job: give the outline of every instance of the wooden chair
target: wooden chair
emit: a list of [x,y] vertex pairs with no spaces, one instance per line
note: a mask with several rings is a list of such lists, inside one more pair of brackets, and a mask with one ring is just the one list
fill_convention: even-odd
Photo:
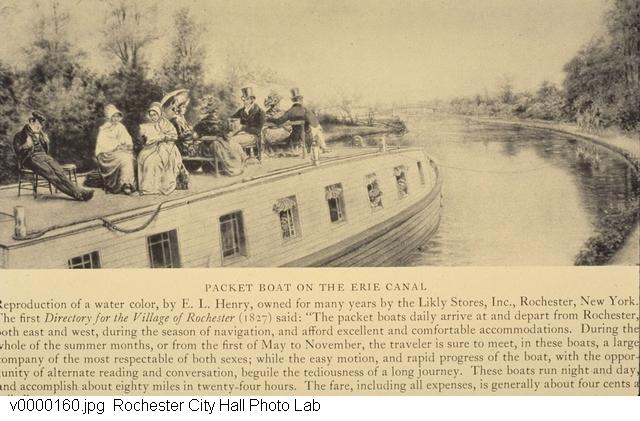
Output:
[[[34,199],[37,195],[38,187],[48,187],[49,191],[53,196],[53,189],[50,181],[40,176],[36,173],[31,170],[24,168],[18,161],[17,165],[18,169],[18,197],[20,197],[22,189],[32,190]],[[27,186],[23,186],[24,183]]]
[[262,161],[262,155],[263,151],[264,139],[263,132],[261,131],[260,135],[256,136],[256,140],[252,144],[244,145],[242,147],[248,157],[247,162],[251,160],[257,160],[261,165]]
[[[97,157],[94,156],[92,159],[94,165],[96,169],[94,170],[97,174],[100,180],[102,189],[105,194],[108,194],[109,192],[103,176],[101,172],[100,171],[100,167],[98,162]],[[87,177],[90,176],[88,173]],[[76,180],[76,185],[77,183],[77,178]]]
[[74,182],[74,184],[78,185],[77,174],[77,169],[75,164],[64,164],[60,166],[62,167],[62,168],[66,173],[70,181]]
[[209,173],[212,168],[215,177],[219,176],[219,163],[217,158],[215,154],[215,150],[213,146],[214,141],[218,140],[220,138],[216,136],[205,136],[200,136],[200,140],[207,144],[211,145],[209,152],[204,152],[204,150],[201,150],[201,156],[195,157],[182,157],[183,162],[191,163],[191,162],[200,164],[204,171]]

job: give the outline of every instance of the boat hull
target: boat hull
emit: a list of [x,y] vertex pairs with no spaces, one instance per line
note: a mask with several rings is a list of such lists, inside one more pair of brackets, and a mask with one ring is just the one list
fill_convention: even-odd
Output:
[[438,177],[436,184],[429,194],[418,202],[381,224],[377,225],[347,239],[303,258],[291,262],[285,265],[292,267],[354,267],[397,266],[405,264],[408,257],[424,246],[432,235],[436,233],[440,223],[442,203],[442,178]]
[[[206,175],[193,176],[193,190],[163,198],[124,198],[97,194],[99,202],[88,204],[105,206],[105,212],[50,227],[40,235],[22,239],[12,238],[8,222],[3,223],[5,239],[0,244],[0,266],[7,268],[65,268],[77,261],[90,261],[89,267],[115,268],[176,267],[278,267],[387,266],[400,265],[438,229],[441,211],[442,178],[434,161],[420,148],[404,148],[385,151],[355,149],[344,155],[326,159],[318,166],[303,164],[242,177],[235,182],[208,189],[209,184],[221,183]],[[82,209],[74,202],[29,200],[25,205],[37,232],[46,217],[38,219],[38,206],[55,207],[65,212],[61,217],[73,216]],[[290,215],[290,227],[296,233],[284,235],[280,206],[292,202],[295,208]],[[335,186],[340,194],[341,216],[336,219],[327,196]],[[380,202],[376,204],[371,196],[371,180],[375,180]],[[123,202],[132,203],[131,207],[109,209]],[[232,224],[236,233],[229,237]]]

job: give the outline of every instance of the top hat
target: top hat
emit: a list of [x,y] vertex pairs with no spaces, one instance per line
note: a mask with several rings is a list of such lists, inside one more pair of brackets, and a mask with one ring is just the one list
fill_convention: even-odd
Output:
[[300,92],[299,88],[293,88],[290,90],[291,94],[291,99],[292,101],[296,101],[302,99],[303,97],[300,93]]
[[46,122],[46,118],[43,113],[33,110],[35,111],[32,111],[30,119],[34,119],[39,121],[42,125],[43,124]]
[[244,99],[248,98],[255,99],[255,96],[253,95],[253,91],[251,87],[245,87],[241,89],[242,94],[242,98]]

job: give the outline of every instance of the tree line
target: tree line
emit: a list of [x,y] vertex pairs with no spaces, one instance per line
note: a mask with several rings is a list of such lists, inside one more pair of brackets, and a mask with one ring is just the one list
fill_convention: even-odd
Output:
[[215,95],[221,102],[220,115],[228,115],[237,105],[237,94],[241,83],[273,83],[277,77],[267,70],[252,68],[241,60],[231,63],[221,81],[206,83],[204,79],[204,65],[206,58],[203,40],[206,28],[197,22],[189,8],[178,9],[174,15],[171,48],[158,68],[151,68],[144,57],[160,34],[155,27],[157,7],[152,1],[101,0],[107,12],[104,27],[100,28],[101,48],[106,51],[115,65],[108,74],[98,74],[84,64],[85,53],[72,42],[67,32],[70,20],[69,3],[62,0],[43,0],[36,3],[39,16],[32,26],[33,41],[23,52],[27,65],[18,67],[13,63],[0,62],[0,184],[14,182],[17,178],[15,157],[12,145],[13,136],[22,126],[30,110],[39,110],[47,116],[47,132],[51,141],[51,154],[62,163],[74,162],[82,172],[93,167],[93,153],[97,131],[103,120],[103,109],[106,104],[113,103],[124,113],[124,123],[130,133],[135,134],[140,123],[144,121],[149,104],[162,98],[163,94],[178,88],[190,89],[193,93],[191,113],[197,112],[198,100],[206,94]]
[[461,97],[446,101],[438,101],[432,104],[436,109],[466,115],[530,118],[537,119],[574,122],[586,130],[597,131],[610,127],[614,127],[637,134],[640,130],[640,0],[612,0],[609,9],[603,17],[605,27],[602,35],[595,37],[588,43],[564,66],[565,78],[561,86],[547,81],[542,82],[536,91],[516,92],[513,87],[513,80],[509,77],[503,77],[498,84],[498,91],[490,96],[487,92],[470,97]]

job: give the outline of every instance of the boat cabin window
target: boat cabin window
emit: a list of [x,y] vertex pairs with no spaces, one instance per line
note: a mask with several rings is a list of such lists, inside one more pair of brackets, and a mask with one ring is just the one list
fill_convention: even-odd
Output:
[[345,211],[344,204],[343,189],[341,183],[336,184],[325,187],[326,198],[328,205],[329,209],[330,219],[332,223],[337,222],[343,221],[345,218]]
[[246,256],[246,239],[243,222],[242,211],[236,212],[224,215],[219,218],[219,222],[222,252],[223,259],[226,259],[238,256]]
[[421,161],[417,161],[417,167],[419,174],[421,184],[423,185],[426,183],[424,171]]
[[177,231],[174,230],[153,235],[147,237],[150,263],[150,268],[176,268],[180,267],[180,259],[178,247]]
[[408,192],[407,175],[408,167],[404,165],[394,168],[394,175],[396,180],[399,198],[403,198],[407,196]]
[[95,251],[88,254],[72,258],[68,260],[68,265],[69,269],[93,269],[101,267],[100,260],[99,251]]
[[296,196],[290,196],[278,200],[273,206],[273,210],[278,216],[278,218],[281,229],[282,238],[286,240],[298,237],[300,234],[300,225],[297,205]]
[[370,205],[373,210],[375,210],[383,207],[382,200],[382,192],[379,187],[376,174],[373,173],[366,176],[366,185],[368,197],[370,201]]

